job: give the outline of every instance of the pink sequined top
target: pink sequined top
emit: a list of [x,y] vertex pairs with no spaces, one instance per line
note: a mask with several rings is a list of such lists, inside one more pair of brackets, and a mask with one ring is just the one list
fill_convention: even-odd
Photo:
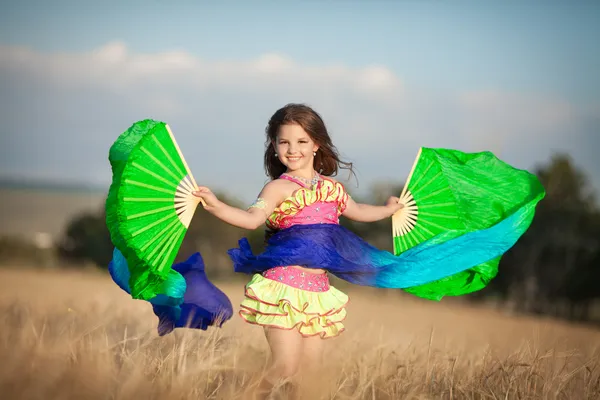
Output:
[[348,199],[348,195],[343,185],[326,177],[322,177],[313,187],[309,187],[298,180],[284,174],[279,178],[289,180],[302,186],[295,191],[279,205],[267,219],[266,224],[269,228],[276,229],[283,229],[299,224],[338,224],[340,215],[344,212]]

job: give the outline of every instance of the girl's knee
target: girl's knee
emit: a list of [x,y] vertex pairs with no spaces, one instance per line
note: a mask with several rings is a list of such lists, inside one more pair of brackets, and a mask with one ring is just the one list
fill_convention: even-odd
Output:
[[291,378],[297,374],[299,367],[298,362],[290,361],[285,361],[287,362],[282,362],[274,364],[271,370],[273,375],[278,379],[283,379],[283,380]]

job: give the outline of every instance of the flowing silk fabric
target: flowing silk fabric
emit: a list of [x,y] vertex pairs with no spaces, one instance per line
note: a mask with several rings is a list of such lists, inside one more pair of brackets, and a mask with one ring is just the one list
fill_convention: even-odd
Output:
[[272,236],[265,251],[257,255],[253,254],[247,240],[243,238],[239,243],[240,247],[229,251],[236,272],[247,273],[260,272],[278,265],[300,265],[308,268],[325,269],[334,275],[353,284],[383,288],[405,289],[429,283],[467,271],[471,278],[456,280],[455,285],[440,285],[438,289],[432,287],[418,296],[438,300],[447,295],[459,295],[468,293],[488,282],[496,273],[496,269],[472,268],[498,258],[513,246],[531,223],[535,204],[530,204],[490,228],[457,236],[456,232],[449,231],[416,246],[397,256],[389,252],[375,248],[342,226],[333,224],[307,225],[297,225],[279,232]]
[[[195,253],[182,263],[174,264],[172,269],[183,276],[185,282],[183,285],[179,284],[176,290],[169,293],[178,293],[180,297],[168,296],[160,294],[147,301],[152,305],[154,313],[159,318],[158,332],[161,336],[170,333],[173,329],[183,327],[206,330],[208,326],[220,326],[225,322],[230,319],[233,314],[233,308],[229,299],[224,293],[208,280],[200,253]],[[114,282],[127,293],[131,294],[129,283],[130,275],[126,260],[119,250],[115,249],[113,253],[113,258],[109,265],[109,272]]]
[[[513,242],[509,235],[519,238],[525,231],[533,218],[536,205],[545,195],[545,191],[538,178],[528,171],[515,168],[499,159],[491,152],[466,153],[450,149],[421,148],[405,188],[407,197],[411,198],[413,207],[407,209],[410,219],[396,218],[393,231],[394,254],[399,255],[429,240],[433,240],[427,247],[440,243],[450,237],[465,235],[464,240],[452,242],[460,245],[460,251],[470,253],[480,248],[491,248],[488,244],[482,243],[465,246],[468,241],[477,236],[488,242],[495,240],[494,235],[501,241]],[[490,252],[498,256],[467,269],[431,282],[405,289],[408,293],[427,298],[437,298],[438,294],[449,295],[459,295],[482,289],[497,273],[502,253],[495,250],[507,250],[511,247],[499,244]],[[497,223],[509,232],[503,233]],[[451,258],[445,262],[451,263],[458,262]],[[439,269],[444,270],[445,266],[440,264]]]

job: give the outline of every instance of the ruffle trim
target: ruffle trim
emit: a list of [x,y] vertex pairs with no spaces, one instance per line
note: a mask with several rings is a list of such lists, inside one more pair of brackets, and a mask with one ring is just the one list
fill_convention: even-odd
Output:
[[278,227],[282,219],[295,215],[305,207],[318,202],[337,202],[338,217],[342,214],[346,207],[348,199],[348,194],[341,183],[323,177],[313,188],[300,188],[295,191],[278,206],[267,220],[267,224],[271,227]]
[[312,292],[298,289],[264,277],[259,274],[255,274],[245,289],[246,298],[242,301],[239,315],[248,323],[288,330],[297,329],[302,336],[309,337],[318,335],[322,338],[329,338],[337,336],[345,329],[342,322],[346,317],[346,311],[345,307],[348,302],[348,296],[342,292],[331,286],[327,292]]

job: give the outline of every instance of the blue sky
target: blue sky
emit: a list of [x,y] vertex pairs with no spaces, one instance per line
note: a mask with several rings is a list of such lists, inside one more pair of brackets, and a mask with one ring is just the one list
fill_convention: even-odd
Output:
[[[568,152],[600,188],[600,164],[592,149],[600,147],[600,67],[600,2],[516,1],[291,1],[224,2],[136,1],[23,1],[0,8],[0,99],[4,106],[0,116],[4,124],[0,165],[4,175],[105,183],[111,179],[105,156],[112,141],[134,121],[148,116],[169,121],[196,175],[212,169],[204,181],[214,186],[230,186],[236,196],[249,200],[265,181],[260,164],[264,126],[274,109],[289,101],[307,101],[322,113],[340,150],[358,165],[363,189],[376,180],[403,180],[419,145],[497,151],[500,157],[524,169],[545,161],[555,150]],[[166,54],[176,51],[182,66],[175,68]],[[49,150],[54,142],[71,152]],[[222,163],[225,155],[239,162]],[[129,81],[119,73],[130,70]],[[110,69],[114,62],[123,63],[120,68]],[[210,142],[210,155],[202,152]],[[38,150],[32,149],[32,142],[41,144]],[[146,71],[150,64],[163,66]],[[331,68],[344,70],[332,75]]]

